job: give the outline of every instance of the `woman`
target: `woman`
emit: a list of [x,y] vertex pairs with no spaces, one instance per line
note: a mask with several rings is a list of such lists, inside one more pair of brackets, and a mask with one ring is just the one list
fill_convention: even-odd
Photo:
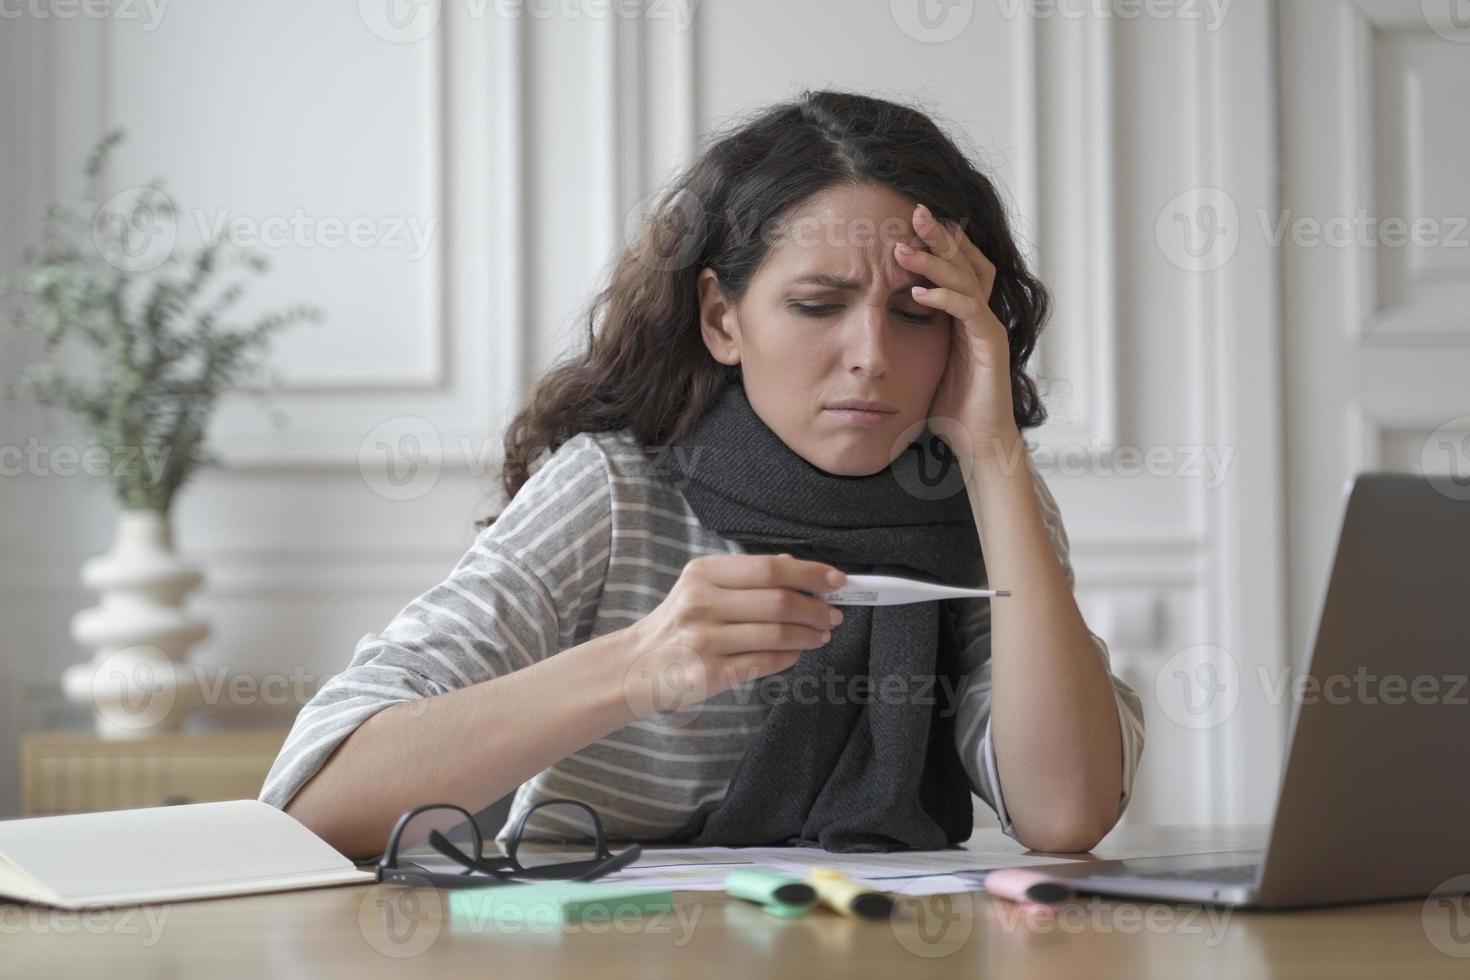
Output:
[[[549,371],[506,433],[503,482],[510,501],[442,582],[405,606],[382,633],[363,636],[350,663],[303,708],[261,792],[349,856],[377,854],[399,814],[420,803],[455,803],[474,813],[515,789],[511,820],[539,800],[567,796],[592,805],[610,836],[653,841],[807,843],[844,850],[939,846],[968,837],[971,789],[996,811],[1005,833],[1032,849],[1089,850],[1126,807],[1144,740],[1139,697],[1109,671],[1108,650],[1078,612],[1065,532],[1053,497],[1030,463],[1021,432],[1046,416],[1026,366],[1049,308],[1046,289],[1025,267],[994,186],[922,112],[881,99],[822,90],[767,109],[713,141],[669,189],[588,313],[588,350]],[[835,606],[821,598],[850,572],[873,571],[1008,589],[1012,596],[887,607]],[[916,688],[885,699],[855,697],[852,679],[877,680],[908,673],[952,688],[947,708],[917,708]],[[812,679],[839,663],[850,685],[798,700],[794,684],[771,695],[781,677]],[[948,492],[924,478],[924,446],[957,466]]]

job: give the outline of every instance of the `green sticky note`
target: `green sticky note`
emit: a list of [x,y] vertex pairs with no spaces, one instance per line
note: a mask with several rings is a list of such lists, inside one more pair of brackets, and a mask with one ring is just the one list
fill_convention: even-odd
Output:
[[673,894],[670,890],[594,882],[558,881],[553,882],[499,885],[468,889],[455,889],[448,892],[449,913],[455,923],[477,930],[492,930],[501,924],[573,922],[588,919],[606,921],[673,909]]

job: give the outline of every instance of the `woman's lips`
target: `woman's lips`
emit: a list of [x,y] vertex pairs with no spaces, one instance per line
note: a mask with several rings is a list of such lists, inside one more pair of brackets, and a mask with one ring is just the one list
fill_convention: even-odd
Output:
[[846,409],[835,409],[829,408],[823,410],[844,423],[861,427],[875,427],[884,425],[888,420],[894,417],[897,413]]

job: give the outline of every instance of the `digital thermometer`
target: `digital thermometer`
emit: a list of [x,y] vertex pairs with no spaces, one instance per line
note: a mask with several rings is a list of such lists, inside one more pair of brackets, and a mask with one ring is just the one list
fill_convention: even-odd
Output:
[[861,574],[849,574],[845,585],[836,590],[816,595],[834,605],[885,606],[955,598],[1009,596],[1009,590],[999,590],[955,587],[885,575]]

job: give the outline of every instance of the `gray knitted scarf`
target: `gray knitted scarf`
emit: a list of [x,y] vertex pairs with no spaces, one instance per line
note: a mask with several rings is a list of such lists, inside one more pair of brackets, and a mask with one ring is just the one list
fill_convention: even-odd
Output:
[[[948,602],[926,602],[892,606],[848,606],[828,645],[804,652],[791,668],[762,681],[779,680],[766,721],[738,764],[722,800],[703,803],[672,840],[708,845],[795,845],[847,852],[942,848],[969,838],[973,824],[970,785],[955,742],[955,709],[962,680],[957,643]],[[798,455],[755,413],[740,382],[731,383],[690,434],[659,458],[705,527],[758,553],[785,553],[833,564],[846,572],[887,574],[965,586],[980,584],[984,565],[969,502],[954,456],[927,427],[888,468],[868,476],[834,476]]]

